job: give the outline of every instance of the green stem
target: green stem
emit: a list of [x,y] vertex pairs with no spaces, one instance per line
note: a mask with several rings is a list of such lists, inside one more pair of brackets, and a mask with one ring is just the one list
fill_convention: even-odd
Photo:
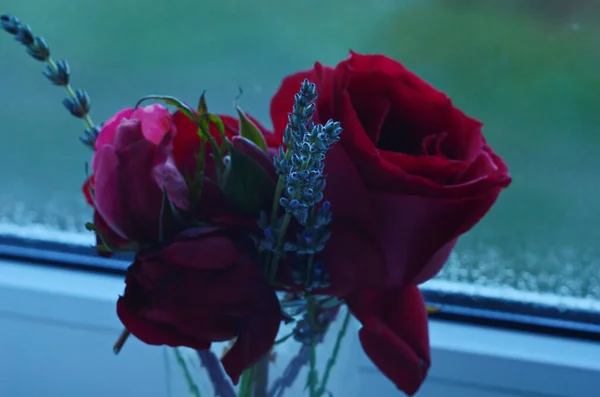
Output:
[[269,367],[271,351],[270,351],[258,361],[254,366],[253,380],[251,388],[252,392],[252,397],[267,397],[268,392],[269,372]]
[[254,367],[251,367],[245,371],[242,375],[238,397],[252,397],[252,389],[254,373]]
[[[222,190],[225,182],[223,177],[225,170],[225,166],[223,160],[223,154],[220,148],[215,139],[210,132],[210,121],[207,121],[206,125],[203,124],[203,120],[199,118],[194,117],[194,120],[196,123],[201,136],[204,136],[207,140],[211,147],[215,165],[217,170],[216,171],[217,184]],[[232,145],[229,149],[233,149]]]
[[[68,95],[72,100],[76,101],[77,99],[76,95],[73,89],[70,84],[67,84],[64,86],[66,90]],[[92,121],[90,116],[89,115],[85,115],[83,119],[86,125],[90,130],[94,127],[94,123]],[[55,62],[50,56],[47,61],[47,63],[51,69],[55,72],[58,72],[58,67]]]
[[[317,397],[318,373],[316,367],[316,342],[313,335],[310,346],[309,359],[309,370],[308,377],[307,381],[309,390],[309,397]],[[311,294],[307,296],[307,301],[308,321],[310,322],[310,326],[314,334],[314,329],[316,328],[315,319],[315,303],[314,298]]]
[[[271,213],[268,221],[273,227],[277,222],[277,214],[279,207],[279,202],[283,189],[285,186],[285,177],[282,175],[280,175],[277,182],[275,190]],[[268,252],[266,255],[265,262],[267,268],[266,273],[270,282],[273,282],[276,274],[277,268],[273,269],[273,266],[271,265],[272,257],[272,253]]]
[[310,255],[307,261],[307,269],[305,281],[305,284],[307,288],[309,287],[312,280],[311,279],[312,270],[314,259],[314,255]]
[[341,349],[341,344],[343,340],[347,330],[350,321],[351,315],[350,311],[348,308],[345,317],[343,323],[338,333],[332,354],[329,359],[327,363],[325,371],[320,385],[317,396],[321,396],[325,393],[328,381],[333,368],[336,362],[338,356]]
[[196,397],[201,397],[200,391],[193,379],[185,361],[181,353],[178,348],[173,348],[176,358],[176,359],[184,374],[184,376],[188,385],[189,391],[191,396]]
[[279,207],[279,202],[283,189],[285,186],[285,177],[281,174],[279,177],[276,185],[274,198],[272,206],[271,214],[269,219],[272,225],[276,222],[277,214]]
[[291,220],[291,214],[286,213],[283,219],[281,227],[278,234],[277,244],[275,252],[269,268],[269,280],[274,280],[277,273],[278,264],[282,254],[283,250],[283,245],[287,229]]

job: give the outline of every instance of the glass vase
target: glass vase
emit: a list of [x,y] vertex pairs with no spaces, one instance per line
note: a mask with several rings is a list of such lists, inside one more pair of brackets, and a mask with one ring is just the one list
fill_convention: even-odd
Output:
[[[301,343],[294,336],[298,322],[282,325],[277,340],[270,353],[243,374],[237,385],[233,385],[220,364],[220,359],[232,343],[214,343],[210,350],[198,351],[186,348],[168,349],[170,365],[170,395],[177,397],[189,396],[198,397],[212,396],[221,397],[305,397],[356,396],[360,387],[358,355],[363,354],[357,336],[358,325],[344,305],[334,308],[327,328],[313,350],[310,345]],[[316,387],[309,387],[309,376],[312,367],[316,378]]]

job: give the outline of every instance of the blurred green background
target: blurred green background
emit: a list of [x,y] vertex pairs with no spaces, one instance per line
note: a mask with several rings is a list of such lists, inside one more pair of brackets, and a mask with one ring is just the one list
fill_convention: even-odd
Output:
[[[268,125],[268,103],[284,75],[311,66],[316,60],[333,65],[346,57],[349,49],[369,53],[380,52],[397,59],[451,97],[457,106],[485,123],[484,135],[508,164],[515,181],[484,220],[464,238],[439,278],[491,286],[509,286],[524,290],[600,299],[599,196],[600,104],[600,2],[591,0],[478,0],[372,0],[307,0],[300,2],[269,0],[175,0],[168,2],[128,0],[80,1],[56,0],[2,0],[2,12],[15,14],[46,38],[56,59],[67,58],[71,65],[73,86],[86,89],[92,97],[92,117],[97,123],[146,94],[170,94],[193,103],[206,88],[211,111],[231,113],[239,85],[245,91],[240,104]],[[41,75],[42,65],[32,60],[7,34],[0,35],[0,130],[0,232],[30,235],[31,225],[46,225],[51,231],[46,238],[55,238],[63,231],[87,233],[82,229],[90,214],[79,191],[90,154],[78,141],[84,125],[67,114],[60,103],[65,92],[48,84]]]

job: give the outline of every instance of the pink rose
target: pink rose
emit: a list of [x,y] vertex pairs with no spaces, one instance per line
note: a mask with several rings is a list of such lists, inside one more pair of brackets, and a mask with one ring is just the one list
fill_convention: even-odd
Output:
[[189,193],[187,185],[183,177],[176,167],[172,155],[172,139],[175,132],[171,114],[167,109],[159,105],[156,104],[136,109],[124,109],[107,121],[99,133],[92,162],[93,179],[86,183],[89,197],[96,211],[97,227],[105,225],[107,234],[118,237],[121,244],[125,241],[134,242],[144,245],[158,242],[162,221],[161,217],[165,191],[169,200],[178,208],[184,210],[189,207]]

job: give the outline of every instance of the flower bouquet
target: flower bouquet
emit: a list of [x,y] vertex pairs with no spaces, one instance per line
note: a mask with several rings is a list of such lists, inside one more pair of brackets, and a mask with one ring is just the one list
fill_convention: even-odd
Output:
[[[171,96],[151,95],[138,100],[134,107],[121,110],[100,126],[90,120],[90,99],[85,91],[71,89],[68,62],[53,60],[46,42],[13,16],[0,16],[2,28],[24,46],[33,58],[47,65],[44,75],[54,84],[66,88],[65,107],[88,126],[81,141],[93,151],[90,174],[83,185],[84,196],[95,213],[87,228],[96,234],[98,254],[107,256],[121,252],[134,252],[135,258],[127,271],[125,292],[117,301],[116,310],[125,330],[113,348],[118,352],[130,334],[147,344],[194,348],[207,372],[216,396],[284,396],[304,365],[308,376],[301,391],[311,397],[330,395],[328,383],[352,315],[362,324],[358,337],[365,352],[381,372],[409,396],[415,394],[427,375],[430,364],[426,306],[417,285],[433,277],[442,267],[460,235],[470,230],[487,212],[510,181],[506,165],[487,144],[481,133],[482,124],[454,107],[449,99],[397,62],[382,55],[363,55],[351,52],[349,58],[332,68],[317,62],[312,69],[286,76],[270,102],[271,130],[236,106],[236,117],[210,113],[203,93],[196,108]],[[299,344],[299,353],[277,380],[270,378],[269,370],[277,344]],[[339,315],[340,323],[332,352],[323,371],[318,370],[317,355],[323,348],[322,340]],[[219,363],[210,346],[218,342],[230,342]],[[200,392],[190,379],[190,392],[200,396]],[[176,350],[177,361],[184,361],[180,351]]]

